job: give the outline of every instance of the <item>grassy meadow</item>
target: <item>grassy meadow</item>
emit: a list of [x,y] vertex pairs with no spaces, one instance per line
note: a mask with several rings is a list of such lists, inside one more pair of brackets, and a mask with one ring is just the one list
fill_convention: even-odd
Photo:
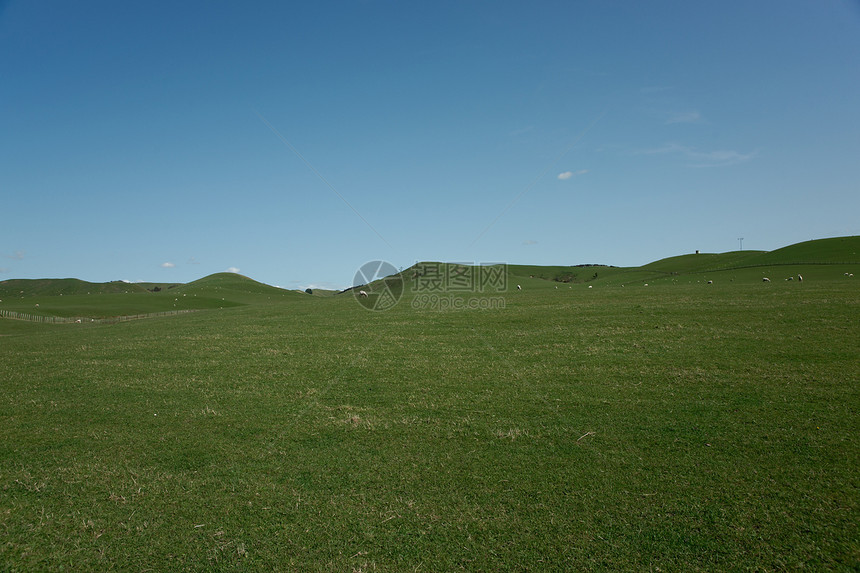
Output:
[[53,313],[60,317],[167,311],[177,304],[199,312],[108,324],[43,324],[0,318],[0,569],[5,571],[58,570],[521,571],[708,571],[857,570],[860,565],[860,421],[860,240],[850,237],[839,244],[801,245],[787,252],[715,255],[711,265],[691,255],[634,269],[580,268],[575,283],[541,279],[533,267],[512,267],[503,308],[416,309],[413,289],[389,312],[369,312],[350,294],[321,297],[275,289],[234,275],[217,275],[157,292],[53,293],[0,284],[0,308]]

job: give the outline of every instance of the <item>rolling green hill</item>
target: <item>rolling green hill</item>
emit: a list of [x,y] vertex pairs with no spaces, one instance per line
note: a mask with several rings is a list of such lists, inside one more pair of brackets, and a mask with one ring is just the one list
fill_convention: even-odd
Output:
[[[765,277],[776,280],[793,278],[800,274],[813,280],[839,279],[860,269],[860,236],[850,236],[807,241],[772,251],[736,251],[724,253],[687,254],[658,260],[639,267],[620,267],[592,264],[564,266],[510,265],[505,266],[506,290],[513,290],[518,285],[529,289],[580,288],[586,286],[627,286],[641,284],[728,282],[760,282]],[[309,297],[305,293],[277,288],[238,274],[225,272],[210,275],[189,283],[128,283],[120,281],[93,283],[71,278],[61,279],[11,279],[0,282],[0,309],[37,316],[103,318],[191,310],[201,310],[289,301]],[[420,281],[427,279],[426,272],[437,273],[439,277],[475,277],[500,267],[470,267],[458,264],[423,262],[401,272],[405,294],[412,295],[420,291]],[[311,298],[318,301],[332,297],[335,293],[317,290]],[[384,290],[381,280],[365,286],[372,294]],[[472,289],[459,289],[485,292],[474,278]],[[340,294],[355,295],[349,289]]]
[[146,288],[140,284],[115,281],[104,283],[92,283],[73,278],[65,278],[63,279],[11,279],[0,282],[0,299],[24,296],[28,297],[41,296],[125,293],[146,292]]
[[719,254],[693,254],[671,257],[643,265],[641,269],[682,274],[712,271],[718,271],[760,266],[795,265],[856,264],[860,264],[860,237],[854,236],[814,240],[795,244],[772,251],[737,251]]
[[[746,282],[761,281],[763,277],[785,278],[799,274],[813,278],[840,278],[847,272],[853,273],[860,264],[860,237],[852,236],[809,241],[789,246],[773,251],[736,251],[724,253],[685,254],[658,260],[639,267],[620,267],[592,264],[565,266],[507,265],[508,288],[515,288],[518,284],[525,288],[554,288],[566,285],[575,289],[577,285],[604,286],[615,286],[650,283],[659,284],[666,282],[705,282],[715,279]],[[415,275],[424,265],[436,265],[443,274],[456,269],[459,265],[423,262],[401,273],[407,285],[411,285]]]
[[[66,283],[12,282],[0,306],[69,317],[168,312],[177,316],[69,324],[0,319],[0,571],[200,570],[383,571],[784,571],[857,571],[858,480],[860,291],[860,263],[842,262],[856,241],[794,247],[767,253],[684,255],[635,268],[504,266],[507,289],[498,308],[430,304],[413,288],[387,312],[369,312],[349,296],[324,297],[277,289],[239,275],[221,273],[159,291],[44,294]],[[440,270],[469,274],[477,269],[445,264]],[[782,282],[800,272],[807,280]]]
[[860,236],[850,236],[813,240],[795,244],[772,251],[763,253],[749,262],[752,264],[767,264],[771,265],[788,264],[860,264]]
[[153,292],[158,283],[145,283],[150,289],[141,285],[120,282],[102,283],[89,283],[73,279],[11,280],[1,283],[0,309],[40,317],[65,317],[103,319],[112,317],[133,316],[168,312],[215,309],[251,304],[302,296],[297,293],[263,284],[241,275],[230,273],[217,273],[187,284],[160,285],[158,292]]
[[765,251],[737,251],[717,254],[708,253],[683,255],[662,259],[642,266],[641,269],[663,273],[691,273],[736,268],[748,265],[749,261],[759,257]]
[[290,298],[303,296],[302,293],[283,289],[258,282],[248,277],[234,273],[223,272],[210,275],[176,288],[176,292],[189,295],[206,296],[244,304],[266,300]]

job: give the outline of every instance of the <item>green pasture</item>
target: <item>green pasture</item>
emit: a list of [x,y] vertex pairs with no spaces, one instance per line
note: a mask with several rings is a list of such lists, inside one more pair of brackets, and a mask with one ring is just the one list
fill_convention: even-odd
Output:
[[[849,239],[815,260],[814,245],[726,268],[667,260],[635,269],[579,268],[597,279],[565,283],[535,276],[534,268],[511,268],[503,308],[442,310],[414,304],[420,294],[408,285],[399,304],[387,312],[368,311],[350,293],[322,297],[275,289],[236,275],[217,275],[158,292],[1,296],[0,309],[39,303],[39,311],[93,315],[171,308],[177,302],[200,312],[109,324],[42,324],[0,318],[0,570],[67,570],[510,571],[709,571],[856,570],[860,565],[860,422],[860,260],[847,258],[858,243]],[[456,293],[457,298],[479,298],[486,293]]]

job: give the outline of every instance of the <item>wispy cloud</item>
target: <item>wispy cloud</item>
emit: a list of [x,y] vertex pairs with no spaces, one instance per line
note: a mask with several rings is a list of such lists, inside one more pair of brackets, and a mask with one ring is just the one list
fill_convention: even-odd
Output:
[[730,150],[699,151],[694,148],[673,143],[670,143],[663,146],[656,148],[645,149],[634,152],[638,155],[649,155],[678,154],[684,157],[691,162],[691,166],[696,167],[712,167],[733,165],[745,162],[752,159],[757,155],[757,151],[746,153]]
[[534,240],[527,240],[522,243],[522,244],[526,246],[530,246],[538,244],[538,241]]
[[685,111],[679,112],[670,113],[665,122],[667,124],[690,124],[703,122],[704,120],[700,112],[696,111]]
[[195,259],[197,258],[193,257],[190,257],[187,262],[187,264],[192,265],[197,265],[201,263]]
[[19,260],[19,261],[24,259],[25,252],[20,250],[13,252],[13,254],[9,255],[4,255],[4,259],[5,258],[13,260]]
[[240,269],[236,267],[230,267],[226,269],[226,272],[230,273],[234,273],[238,274],[240,270]]
[[0,268],[0,274],[7,273],[11,270],[8,268]]
[[583,169],[576,171],[566,171],[558,174],[556,179],[563,180],[567,180],[575,176],[583,175],[589,172],[587,169]]
[[175,263],[169,262],[165,262],[160,265],[163,268],[173,268],[176,266]]
[[[303,291],[309,288],[313,290],[326,290],[341,291],[348,287],[338,284],[326,281],[320,282],[310,282],[310,283],[303,281],[291,281],[291,283],[296,285],[294,289]],[[287,288],[278,286],[278,288]]]
[[674,153],[682,153],[689,149],[678,144],[673,143],[669,143],[660,147],[643,149],[638,150],[634,152],[637,155],[654,155]]

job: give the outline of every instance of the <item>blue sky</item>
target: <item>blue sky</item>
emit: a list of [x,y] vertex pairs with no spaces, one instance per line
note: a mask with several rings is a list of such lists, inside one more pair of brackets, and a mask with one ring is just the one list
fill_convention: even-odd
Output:
[[684,1],[444,2],[12,2],[0,2],[0,278],[75,277],[91,281],[134,280],[187,282],[229,268],[263,282],[288,288],[349,286],[358,267],[377,258],[403,268],[422,260],[491,263],[638,265],[691,251],[722,252],[743,248],[768,250],[810,239],[860,233],[860,2],[835,0],[694,2]]

